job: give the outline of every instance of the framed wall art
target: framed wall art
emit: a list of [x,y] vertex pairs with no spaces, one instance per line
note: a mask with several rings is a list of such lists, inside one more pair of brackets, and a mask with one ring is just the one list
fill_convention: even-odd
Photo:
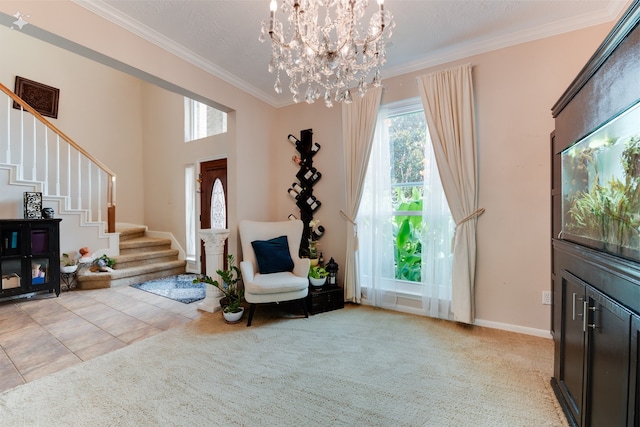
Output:
[[[59,89],[17,76],[16,75],[15,88],[15,93],[39,113],[43,116],[57,118],[58,112]],[[17,109],[21,109],[20,105],[14,101],[13,108]]]

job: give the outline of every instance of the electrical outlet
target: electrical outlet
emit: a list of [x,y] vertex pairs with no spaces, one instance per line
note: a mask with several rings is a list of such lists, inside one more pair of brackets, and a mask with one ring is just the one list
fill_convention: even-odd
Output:
[[551,305],[552,303],[552,296],[551,291],[543,291],[542,294],[542,304],[545,305]]

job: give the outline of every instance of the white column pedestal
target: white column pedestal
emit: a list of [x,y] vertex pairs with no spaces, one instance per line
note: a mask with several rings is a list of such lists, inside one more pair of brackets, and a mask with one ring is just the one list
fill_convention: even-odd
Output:
[[[204,241],[206,256],[206,275],[221,283],[221,279],[216,271],[224,268],[224,250],[225,242],[229,234],[229,229],[206,229],[199,231],[200,238]],[[214,286],[206,284],[206,298],[198,304],[197,309],[211,313],[221,310],[219,302],[223,295],[221,291]]]

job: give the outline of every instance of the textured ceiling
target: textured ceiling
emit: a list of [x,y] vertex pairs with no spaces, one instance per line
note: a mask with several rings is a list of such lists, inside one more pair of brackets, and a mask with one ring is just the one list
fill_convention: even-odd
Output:
[[[629,0],[386,0],[385,8],[394,14],[396,27],[387,50],[387,63],[382,70],[382,79],[472,55],[617,19],[629,4]],[[269,0],[74,0],[80,5],[176,54],[269,103],[278,107],[291,103],[285,80],[283,95],[278,95],[273,91],[274,76],[266,71],[270,53],[270,42],[258,42],[261,22],[269,16]],[[376,2],[371,0],[370,8],[375,10]]]

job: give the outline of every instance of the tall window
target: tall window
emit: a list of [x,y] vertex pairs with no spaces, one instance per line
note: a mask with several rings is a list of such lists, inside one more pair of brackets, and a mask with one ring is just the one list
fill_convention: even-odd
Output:
[[186,261],[196,262],[196,217],[195,184],[196,180],[195,175],[195,165],[187,165],[185,168],[185,222],[186,226],[185,233],[185,240]]
[[184,97],[185,110],[185,142],[191,141],[227,132],[227,114],[224,112],[189,98]]
[[[357,218],[359,243],[358,258],[358,269],[364,297],[376,305],[397,308],[399,297],[423,300],[423,311],[431,311],[432,302],[439,305],[441,299],[450,300],[451,251],[450,247],[454,226],[439,178],[421,102],[417,99],[387,105],[380,108],[376,130],[361,203]],[[446,317],[446,313],[436,313],[435,316]],[[449,310],[446,303],[443,311]]]

